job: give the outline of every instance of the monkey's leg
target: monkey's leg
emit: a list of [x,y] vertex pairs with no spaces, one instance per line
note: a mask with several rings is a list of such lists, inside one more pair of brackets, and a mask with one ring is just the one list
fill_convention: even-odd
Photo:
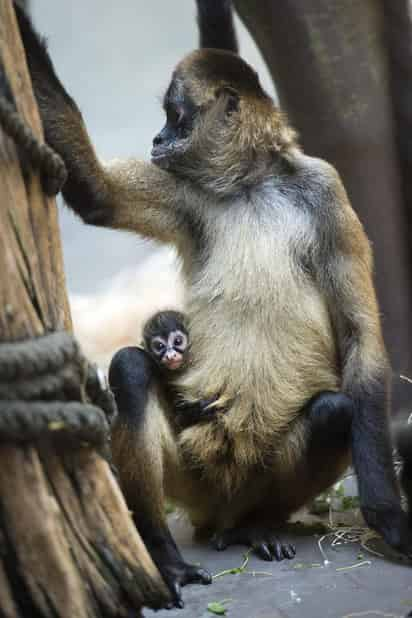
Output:
[[[190,583],[198,583],[207,584],[211,582],[210,574],[198,567],[185,563],[175,543],[168,527],[165,514],[163,489],[164,481],[163,469],[166,445],[172,440],[169,428],[156,398],[156,383],[154,385],[153,366],[146,353],[138,348],[129,347],[121,349],[114,357],[109,368],[109,381],[117,402],[119,414],[113,429],[112,441],[113,459],[118,469],[121,486],[137,527],[148,550],[171,591],[175,607],[183,607],[180,587]],[[168,457],[168,465],[172,465],[169,460],[173,461],[173,457]]]
[[412,424],[403,424],[401,425],[397,425],[395,432],[395,441],[399,454],[402,459],[402,468],[400,480],[402,488],[407,498],[408,503],[409,521],[411,528],[412,526]]
[[355,408],[354,402],[350,398],[344,394],[339,392],[324,391],[314,396],[305,407],[306,411],[309,435],[308,440],[308,455],[309,459],[314,456],[322,458],[323,452],[343,448],[341,450],[350,448],[350,439],[352,424]]
[[[355,401],[343,394],[322,393],[312,401],[308,411],[310,422],[310,431],[308,455],[308,465],[313,465],[314,473],[320,469],[323,460],[323,467],[327,470],[328,466],[327,457],[334,453],[338,457],[340,449],[351,448],[355,470],[358,480],[360,504],[367,523],[378,531],[389,544],[411,557],[411,544],[412,536],[404,513],[400,507],[393,486],[389,484],[385,486],[381,482],[379,474],[381,465],[393,466],[387,426],[376,419],[370,428],[371,436],[365,436]],[[412,524],[411,510],[412,500],[412,427],[405,426],[397,435],[398,449],[404,461],[401,482],[407,496],[409,505],[409,525]],[[377,458],[372,445],[368,453],[368,440],[376,439],[376,434],[379,439],[378,443],[388,458],[388,463],[382,458]],[[375,493],[379,498],[371,498]]]
[[[354,409],[354,402],[344,394],[327,391],[316,394],[305,407],[304,420],[308,437],[307,450],[304,460],[304,469],[297,471],[296,476],[300,476],[300,482],[295,482],[298,488],[300,484],[307,485],[308,500],[313,497],[314,487],[318,487],[320,491],[332,483],[334,478],[328,467],[324,471],[325,459],[330,456],[332,463],[340,449],[343,453],[349,449],[351,428]],[[231,545],[239,544],[250,546],[259,557],[266,560],[293,558],[296,552],[294,546],[280,541],[276,535],[273,523],[268,521],[262,509],[249,515],[240,526],[217,533],[212,540],[216,549],[222,550]],[[286,521],[290,513],[302,506],[301,502],[297,501],[295,495],[287,497],[280,495],[278,505],[275,498],[265,510],[271,512],[278,513],[277,518],[280,522]],[[301,487],[297,498],[301,501],[306,492]]]
[[401,506],[399,490],[394,467],[392,447],[387,417],[376,413],[382,406],[380,399],[384,396],[379,387],[375,387],[375,393],[362,397],[354,397],[356,408],[352,423],[351,438],[352,459],[357,478],[361,511],[368,525],[379,533],[390,546],[412,559],[412,533],[407,516]]

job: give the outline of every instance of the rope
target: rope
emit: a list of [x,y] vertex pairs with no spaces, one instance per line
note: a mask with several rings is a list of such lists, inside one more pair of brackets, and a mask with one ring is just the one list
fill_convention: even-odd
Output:
[[95,368],[85,360],[76,341],[69,333],[57,332],[34,339],[21,342],[0,344],[0,442],[8,441],[20,443],[35,442],[48,437],[84,442],[99,447],[107,446],[109,439],[109,427],[116,414],[116,408],[113,395]]
[[39,142],[31,129],[22,119],[15,108],[13,96],[4,71],[0,63],[0,124],[4,131],[25,154],[32,166],[40,170],[41,174],[43,190],[49,196],[55,196],[64,184],[67,178],[67,171],[64,163],[61,157],[52,149],[47,144]]

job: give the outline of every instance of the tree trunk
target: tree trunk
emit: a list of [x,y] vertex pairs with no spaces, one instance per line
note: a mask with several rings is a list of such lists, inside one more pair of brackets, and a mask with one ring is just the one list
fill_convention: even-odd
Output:
[[[409,242],[407,224],[408,218],[404,205],[389,83],[382,0],[348,0],[341,2],[326,0],[260,0],[234,0],[236,9],[258,44],[267,63],[277,88],[281,104],[300,134],[302,144],[307,154],[323,158],[335,165],[342,177],[352,203],[366,229],[374,249],[377,292],[383,317],[384,336],[395,374],[404,373],[412,376],[412,295]],[[394,379],[394,408],[408,406],[411,395],[411,386]]]
[[[168,600],[168,593],[133,524],[123,498],[106,462],[90,448],[84,446],[67,452],[50,445],[21,447],[7,444],[0,446],[0,615],[7,618],[28,617],[51,617],[84,618],[94,616],[129,616],[132,610],[136,616],[144,604],[159,608]],[[21,340],[57,330],[70,329],[71,325],[65,286],[55,201],[44,196],[37,173],[27,166],[22,154],[0,128],[0,340],[5,341]],[[11,1],[0,0],[0,59],[11,87],[18,112],[39,139],[43,141],[41,125],[37,111]]]

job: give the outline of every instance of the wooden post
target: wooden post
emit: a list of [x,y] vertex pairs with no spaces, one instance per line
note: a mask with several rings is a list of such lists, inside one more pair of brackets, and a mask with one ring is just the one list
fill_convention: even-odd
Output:
[[[123,498],[106,462],[91,449],[85,447],[62,453],[52,446],[22,447],[3,444],[0,448],[0,616],[16,618],[33,616],[79,618],[95,616],[130,616],[131,610],[136,617],[144,604],[160,608],[168,599],[168,593],[133,524]],[[24,157],[0,128],[0,341],[20,340],[71,327],[65,286],[55,201],[44,196],[37,173],[22,163]],[[43,140],[41,124],[33,95],[11,0],[0,0],[0,58],[16,102],[17,110],[39,139]]]

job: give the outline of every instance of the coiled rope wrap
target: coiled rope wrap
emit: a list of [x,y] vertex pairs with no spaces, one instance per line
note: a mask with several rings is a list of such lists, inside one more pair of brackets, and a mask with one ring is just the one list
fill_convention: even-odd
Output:
[[87,362],[73,336],[65,332],[57,332],[28,341],[0,344],[0,440],[21,443],[38,441],[48,436],[86,443],[99,447],[103,446],[109,442],[109,426],[116,414],[116,405],[111,391],[105,388],[95,368]]

